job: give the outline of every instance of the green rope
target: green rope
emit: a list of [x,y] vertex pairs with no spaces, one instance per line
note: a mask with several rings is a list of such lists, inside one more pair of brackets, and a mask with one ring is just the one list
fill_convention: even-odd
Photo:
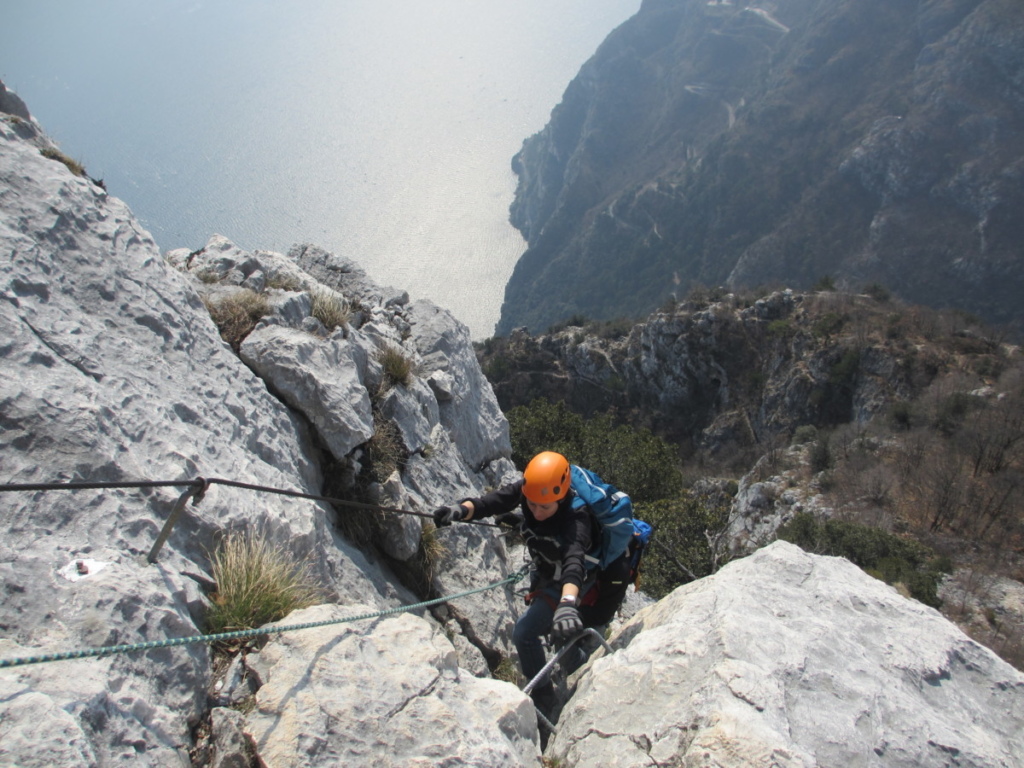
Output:
[[0,669],[39,663],[97,657],[101,657],[123,653],[161,648],[255,637],[357,621],[399,613],[412,611],[468,596],[518,582],[525,576],[525,568],[515,574],[495,583],[456,594],[425,601],[411,605],[396,607],[349,617],[292,625],[279,626],[170,639],[140,643],[111,646],[20,658],[0,659]]

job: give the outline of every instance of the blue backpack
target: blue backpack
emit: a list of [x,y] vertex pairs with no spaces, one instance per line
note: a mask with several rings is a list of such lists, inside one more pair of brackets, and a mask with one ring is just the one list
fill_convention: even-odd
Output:
[[628,495],[620,491],[614,486],[606,483],[592,471],[571,464],[571,487],[575,494],[571,502],[574,510],[587,505],[601,527],[601,539],[585,556],[586,567],[603,569],[632,547],[631,572],[637,568],[642,551],[650,539],[652,531],[651,526],[645,522],[634,519],[632,503]]

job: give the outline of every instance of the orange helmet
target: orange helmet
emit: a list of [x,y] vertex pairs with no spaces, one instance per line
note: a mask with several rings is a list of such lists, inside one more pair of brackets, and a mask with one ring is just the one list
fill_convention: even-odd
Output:
[[545,451],[535,456],[529,463],[524,472],[525,483],[523,487],[523,493],[529,500],[539,504],[547,504],[560,500],[568,493],[570,486],[570,465],[566,458],[557,452]]

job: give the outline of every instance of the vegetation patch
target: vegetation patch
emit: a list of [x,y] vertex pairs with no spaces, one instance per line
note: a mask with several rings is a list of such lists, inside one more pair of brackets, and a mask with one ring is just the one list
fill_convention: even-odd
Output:
[[387,346],[377,351],[376,358],[383,368],[385,380],[383,388],[385,389],[399,384],[407,386],[411,383],[414,368],[412,360],[398,348],[393,346]]
[[682,477],[678,464],[678,452],[673,446],[647,429],[616,423],[610,416],[602,415],[587,419],[568,410],[564,404],[537,399],[529,405],[511,409],[506,415],[509,421],[513,463],[522,470],[532,457],[541,451],[550,450],[562,453],[570,462],[589,469],[630,495],[634,502],[674,497],[682,487]]
[[385,418],[380,412],[374,410],[374,433],[367,444],[367,452],[370,463],[369,470],[372,479],[379,483],[383,483],[399,468],[406,458],[401,436],[397,426],[392,421]]
[[835,312],[830,312],[812,324],[812,333],[816,336],[827,340],[841,331],[847,321],[847,318]]
[[213,577],[218,589],[211,597],[213,603],[206,616],[206,630],[210,634],[251,629],[283,619],[292,611],[318,604],[322,598],[321,592],[306,565],[300,563],[283,547],[269,543],[262,534],[235,532],[227,535],[219,548],[211,557]]
[[206,268],[196,273],[196,276],[199,281],[204,284],[217,284],[222,278],[221,274],[216,269],[210,268]]
[[274,273],[267,277],[265,285],[267,289],[275,289],[285,291],[296,292],[301,291],[303,287],[300,279],[296,276],[286,272],[280,271]]
[[683,491],[674,498],[638,504],[635,511],[637,517],[650,523],[654,528],[654,536],[641,565],[641,589],[656,600],[662,598],[678,586],[711,574],[728,561],[727,547],[723,536],[728,525],[732,499],[725,493]]
[[258,321],[270,312],[270,306],[266,296],[249,289],[243,289],[217,300],[203,300],[222,337],[232,348],[237,353],[243,340],[251,333]]
[[343,296],[330,289],[324,288],[319,288],[311,291],[311,315],[317,319],[330,331],[348,325],[351,315],[351,311],[348,303]]
[[46,158],[63,163],[75,176],[81,177],[85,175],[85,170],[83,165],[80,161],[74,160],[56,148],[44,148],[39,151]]
[[791,542],[811,553],[844,557],[874,576],[894,585],[903,584],[912,596],[927,605],[938,608],[941,604],[937,591],[942,578],[952,570],[952,563],[946,558],[939,557],[931,550],[919,542],[893,534],[881,529],[852,522],[832,519],[818,521],[810,513],[800,513],[778,530],[778,538]]
[[511,683],[518,686],[523,685],[522,677],[519,672],[517,664],[512,657],[503,655],[501,659],[493,671],[492,676],[496,679]]

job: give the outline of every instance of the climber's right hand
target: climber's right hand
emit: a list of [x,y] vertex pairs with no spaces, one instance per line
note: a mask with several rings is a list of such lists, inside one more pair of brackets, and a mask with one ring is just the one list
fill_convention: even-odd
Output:
[[511,527],[518,527],[523,522],[523,518],[520,514],[513,512],[509,512],[498,515],[494,517],[495,523],[501,525],[505,525]]
[[438,528],[449,526],[451,523],[461,521],[467,517],[467,510],[460,503],[438,508],[433,513],[434,524]]

